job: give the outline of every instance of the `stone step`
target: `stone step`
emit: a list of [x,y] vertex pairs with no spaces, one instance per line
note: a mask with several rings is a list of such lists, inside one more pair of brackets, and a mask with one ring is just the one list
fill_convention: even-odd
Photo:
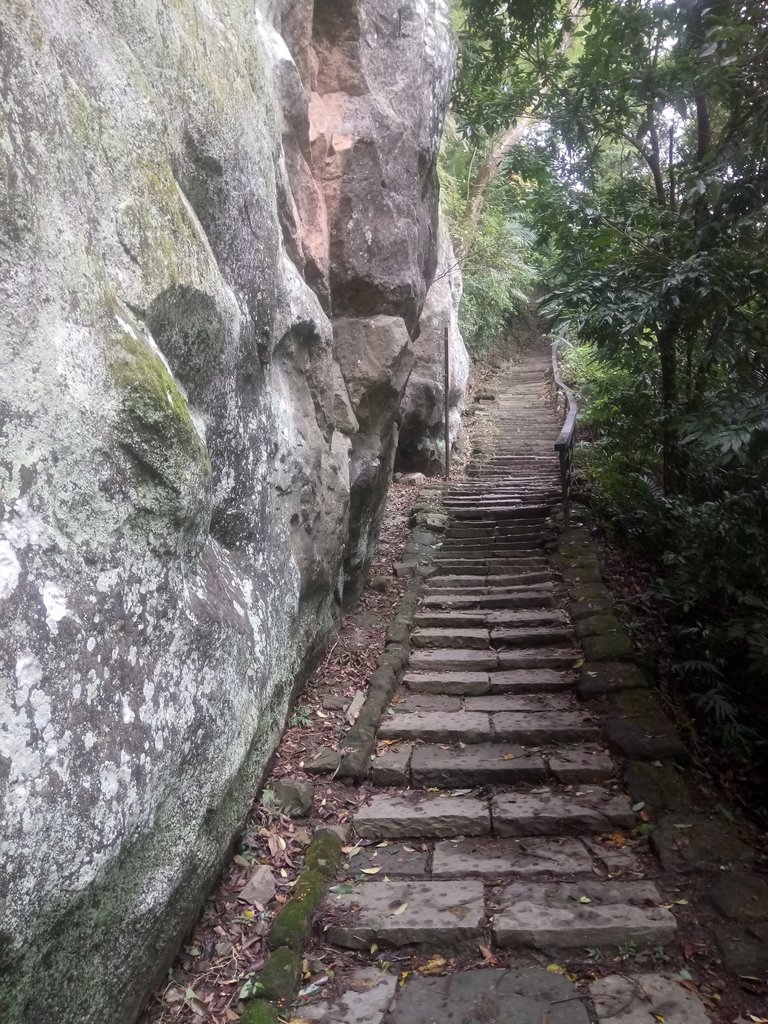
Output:
[[[434,575],[430,578],[426,596],[441,591],[458,594],[463,597],[472,596],[515,594],[528,590],[553,590],[552,573],[548,568],[546,572],[533,566],[523,565],[518,571],[505,575],[471,574],[467,573],[456,575]],[[543,583],[528,583],[528,575],[535,572],[545,577]]]
[[[579,712],[574,711],[529,713],[509,711],[491,715],[491,731],[496,741],[536,744],[570,743],[582,740],[595,740],[601,735],[599,727]],[[466,711],[461,714],[471,714]]]
[[556,748],[548,754],[548,766],[551,773],[563,785],[591,783],[603,783],[611,780],[615,773],[616,768],[607,752],[602,748],[594,745],[582,746],[571,745]]
[[354,829],[359,837],[375,839],[421,839],[487,835],[490,831],[490,816],[487,801],[465,795],[436,795],[410,792],[405,795],[374,793],[369,802],[359,808],[353,820]]
[[[489,581],[488,585],[504,586],[507,581],[510,585],[522,586],[551,581],[553,576],[551,569],[527,565],[517,565],[511,561],[497,562],[492,559],[481,561],[446,560],[436,559],[433,563],[436,576],[471,577],[496,577]],[[506,577],[509,579],[501,581],[498,577]]]
[[598,948],[632,943],[639,946],[665,945],[675,937],[676,919],[662,904],[662,896],[651,882],[605,882],[585,881],[572,883],[509,883],[500,890],[495,899],[493,930],[494,941],[501,947],[532,947],[544,950]]
[[563,624],[567,621],[564,612],[557,610],[528,610],[514,611],[486,609],[467,609],[465,610],[420,612],[415,615],[414,624],[418,627],[467,627],[483,625],[490,628],[530,626],[547,626],[555,624]]
[[482,881],[467,880],[460,883],[440,881],[371,881],[356,887],[353,892],[332,895],[324,905],[328,923],[326,938],[329,942],[346,948],[368,950],[373,942],[380,946],[400,946],[424,944],[444,950],[450,946],[463,943],[481,936],[485,919],[484,893]]
[[486,742],[492,739],[492,733],[489,715],[478,712],[460,712],[418,711],[399,713],[383,720],[378,730],[378,739],[389,739],[420,740],[441,743],[455,743],[460,742],[471,744]]
[[474,696],[449,695],[401,691],[393,703],[393,709],[397,715],[417,711],[430,711],[453,712],[461,710],[492,714],[504,712],[516,712],[535,713],[559,711],[577,711],[577,702],[572,694],[507,694],[503,693]]
[[420,627],[413,630],[410,638],[412,647],[419,649],[428,648],[448,648],[487,649],[491,646],[489,629],[462,627],[443,628],[439,627]]
[[[434,978],[413,973],[403,987],[397,986],[397,978],[376,969],[359,979],[345,1006],[352,1004],[351,1012],[343,1015],[324,1008],[312,1020],[342,1024],[439,1024],[458,1024],[462,1022],[481,1022],[487,1024],[589,1024],[591,1017],[576,990],[566,978],[538,967],[507,969],[470,969]],[[702,1024],[700,1017],[669,1017],[669,1024]],[[376,1008],[377,1016],[355,1009],[354,1001],[364,999],[366,1011],[372,1002]],[[386,1014],[388,992],[394,993],[394,1005]],[[379,994],[389,978],[392,989],[384,989],[384,998]],[[621,1024],[617,1019],[606,1019],[605,1024]],[[374,988],[373,996],[368,994]]]
[[523,520],[523,525],[509,524],[502,527],[492,520],[472,526],[461,526],[449,525],[445,532],[446,544],[462,541],[473,543],[480,540],[486,542],[504,541],[507,536],[527,536],[533,534],[541,534],[553,530],[548,520],[541,518]]
[[574,684],[572,675],[554,669],[542,668],[524,668],[499,671],[489,673],[489,692],[494,694],[513,693],[543,693],[567,690],[573,690]]
[[[465,696],[461,703],[465,711],[477,711],[490,713],[517,712],[529,714],[538,714],[546,712],[555,712],[576,711],[578,706],[574,695],[567,693],[505,693],[501,692],[478,696]],[[440,699],[462,699],[460,698],[436,698]]]
[[491,805],[491,812],[494,833],[499,837],[524,836],[546,836],[576,834],[596,834],[634,828],[635,818],[628,797],[598,786],[580,786],[564,790],[524,791],[494,794]]
[[564,646],[574,642],[573,634],[570,629],[559,626],[546,625],[542,626],[522,626],[512,627],[495,626],[490,632],[490,642],[495,648],[510,647],[536,647],[549,645]]
[[579,657],[579,651],[544,648],[493,651],[495,650],[464,649],[458,648],[420,648],[413,651],[409,660],[408,667],[410,671],[436,670],[451,671],[466,669],[477,671],[490,671],[496,669],[519,669],[534,668],[565,669],[573,668]]
[[402,711],[395,705],[395,714],[383,720],[378,731],[379,738],[442,743],[458,743],[475,744],[483,742],[496,742],[530,744],[555,744],[597,739],[600,729],[582,714],[574,711],[532,713],[511,711],[490,714],[477,711],[436,711],[424,710]]
[[496,695],[513,694],[545,694],[573,690],[574,684],[569,675],[548,669],[522,669],[491,672],[484,671],[408,670],[403,680],[405,686],[414,693],[433,694],[480,695],[491,693]]
[[534,608],[551,607],[553,603],[552,584],[541,584],[534,588],[477,588],[482,590],[476,594],[470,593],[466,594],[456,593],[451,589],[446,589],[445,593],[432,591],[425,594],[422,603],[424,607],[463,608]]
[[490,689],[489,673],[485,672],[467,671],[412,671],[408,670],[403,677],[403,684],[415,693],[434,694],[446,694],[477,695],[488,693]]
[[519,555],[541,549],[546,539],[542,537],[523,548],[502,544],[491,544],[480,546],[468,546],[444,545],[440,547],[436,561],[441,562],[446,559],[452,559],[471,560],[478,563],[483,563],[490,559],[495,560],[503,559],[512,564],[519,565]]
[[542,756],[511,744],[490,744],[481,743],[461,747],[427,744],[415,748],[411,760],[411,782],[413,786],[423,788],[432,787],[457,788],[496,784],[534,783],[545,780],[548,776],[547,766]]
[[435,844],[432,866],[432,875],[434,879],[467,878],[499,879],[505,877],[534,878],[555,874],[568,876],[581,875],[593,877],[595,862],[586,847],[576,839],[567,837],[560,839],[527,838],[523,839],[493,838],[468,838],[442,841]]
[[566,669],[573,668],[582,655],[576,650],[555,650],[548,648],[540,649],[523,649],[512,651],[501,650],[498,654],[498,668],[505,669],[543,668],[558,669]]
[[408,668],[409,672],[429,670],[450,671],[466,669],[477,671],[488,671],[499,667],[498,662],[498,656],[494,651],[481,650],[447,649],[424,649],[414,650],[409,658]]

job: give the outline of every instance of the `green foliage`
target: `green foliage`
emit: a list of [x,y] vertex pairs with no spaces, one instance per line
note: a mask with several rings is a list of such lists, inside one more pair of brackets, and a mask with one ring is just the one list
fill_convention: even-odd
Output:
[[460,310],[460,326],[469,351],[474,357],[482,357],[508,336],[517,318],[528,306],[530,295],[538,279],[538,269],[534,251],[534,233],[517,219],[520,208],[519,187],[505,178],[495,183],[487,195],[477,228],[471,232],[466,228],[464,216],[468,188],[473,169],[480,157],[473,146],[450,126],[445,136],[440,167],[442,205],[462,267],[464,290]]
[[290,727],[308,728],[311,724],[311,708],[308,706],[298,706],[295,710],[290,722]]
[[768,672],[768,395],[739,393],[732,380],[725,382],[704,413],[681,420],[689,494],[665,497],[659,482],[660,458],[653,425],[660,415],[660,401],[652,372],[636,362],[629,366],[598,356],[595,346],[571,346],[565,355],[566,372],[583,405],[582,430],[586,440],[576,448],[577,490],[589,492],[594,510],[604,529],[628,548],[657,566],[653,597],[676,639],[677,658],[673,669],[702,722],[732,752],[760,759],[759,725],[765,726],[764,693]]
[[[552,330],[577,343],[568,352],[568,374],[583,403],[582,440],[576,451],[577,487],[590,492],[598,516],[619,541],[648,558],[657,569],[656,600],[674,635],[681,688],[706,724],[730,749],[768,759],[755,740],[768,726],[764,693],[768,677],[768,137],[768,65],[764,53],[768,16],[766,0],[675,3],[668,0],[526,0],[522,3],[463,0],[462,62],[456,98],[457,117],[464,145],[485,154],[490,136],[521,119],[533,122],[519,146],[507,152],[498,185],[490,189],[479,232],[490,239],[490,256],[470,238],[485,261],[503,249],[502,235],[512,220],[536,231],[525,261],[544,275],[548,294],[540,307]],[[467,288],[467,333],[477,347],[484,343],[480,322],[502,307],[498,282],[488,273]]]

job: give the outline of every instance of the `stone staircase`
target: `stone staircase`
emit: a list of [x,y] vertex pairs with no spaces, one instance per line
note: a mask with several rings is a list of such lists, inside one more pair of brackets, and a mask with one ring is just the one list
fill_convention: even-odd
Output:
[[[417,615],[402,689],[379,728],[380,751],[371,764],[372,795],[352,821],[357,839],[368,841],[354,866],[369,868],[353,891],[333,894],[325,907],[326,939],[340,948],[367,951],[385,947],[435,950],[446,956],[482,945],[489,951],[519,950],[520,963],[544,965],[569,951],[659,948],[675,938],[676,920],[640,860],[623,844],[621,832],[633,829],[637,820],[597,724],[576,698],[574,671],[584,659],[570,622],[558,605],[559,578],[549,561],[558,498],[558,468],[552,446],[559,429],[546,398],[547,362],[535,355],[513,370],[493,403],[497,438],[492,456],[468,466],[467,480],[450,485],[443,494],[448,525]],[[542,992],[541,1019],[577,1024],[593,1019],[586,1002],[555,998],[557,977],[546,983],[541,967],[530,966]],[[385,1022],[428,1020],[390,1009]],[[671,1024],[709,1019],[696,1015],[667,1017]],[[564,1000],[568,1012],[551,1009]],[[437,1014],[434,1020],[465,1019]]]

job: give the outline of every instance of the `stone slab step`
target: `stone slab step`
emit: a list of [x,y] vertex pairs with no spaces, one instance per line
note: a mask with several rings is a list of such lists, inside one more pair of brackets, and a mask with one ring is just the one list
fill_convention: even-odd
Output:
[[[385,1017],[386,1024],[459,1024],[463,1022],[482,1022],[488,1024],[588,1024],[591,1018],[578,993],[566,978],[546,971],[542,968],[523,968],[519,969],[486,969],[463,971],[441,977],[425,977],[414,974],[397,992],[394,1006]],[[379,1016],[337,1015],[333,1013],[310,1018],[336,1024],[380,1024]],[[381,1005],[381,982],[365,978],[359,987],[377,985],[372,1000],[377,1008]],[[670,1020],[670,1024],[689,1024],[684,1018]],[[697,1017],[690,1024],[700,1024]]]
[[436,844],[433,856],[433,878],[451,878],[474,877],[493,879],[507,877],[540,878],[549,874],[593,876],[594,861],[586,847],[576,839],[566,837],[562,839],[547,839],[531,838],[521,839],[469,838],[456,841],[443,841]]
[[375,786],[393,786],[402,787],[409,785],[410,775],[410,761],[413,749],[413,745],[409,743],[398,743],[390,746],[375,758],[371,765],[371,779]]
[[513,628],[505,627],[498,627],[492,628],[490,636],[491,643],[496,647],[537,647],[545,645],[565,646],[573,642],[573,633],[565,627],[556,625],[528,626],[521,625]]
[[369,882],[356,888],[352,893],[332,895],[326,903],[325,912],[328,923],[326,938],[332,943],[346,948],[367,950],[374,941],[380,946],[402,946],[414,944],[437,946],[441,949],[477,938],[482,934],[485,916],[483,885],[481,881],[467,880],[460,883],[440,881],[415,881]]
[[552,790],[503,793],[495,794],[490,804],[494,833],[500,837],[519,836],[543,836],[576,834],[596,834],[634,828],[635,818],[628,797],[604,788],[595,786],[583,786],[564,791]]
[[[433,712],[457,712],[463,709],[463,698],[459,695],[412,693],[401,691],[392,702],[392,713],[399,715],[407,713],[428,711]],[[481,707],[467,710],[482,711]]]
[[417,627],[411,633],[411,645],[415,648],[449,648],[486,649],[490,647],[490,634],[488,629],[453,626],[449,628],[441,627]]
[[498,906],[494,911],[493,934],[495,942],[502,947],[527,946],[548,950],[553,949],[594,948],[632,943],[643,946],[664,945],[674,939],[676,928],[675,917],[661,905],[662,896],[651,882],[603,882],[585,881],[573,883],[509,883],[498,893]]
[[551,579],[530,586],[526,583],[520,584],[514,583],[508,584],[503,581],[501,585],[494,579],[493,585],[489,584],[490,577],[447,577],[435,576],[430,578],[428,588],[425,592],[425,596],[435,596],[441,598],[456,596],[464,597],[471,596],[481,597],[512,596],[532,591],[539,592],[553,592],[554,585]]
[[548,776],[547,767],[542,756],[514,744],[478,743],[461,747],[426,744],[415,748],[411,760],[411,782],[414,787],[442,787],[449,788],[472,787],[490,784],[536,783],[545,780]]
[[383,839],[445,838],[459,836],[481,836],[490,833],[490,816],[487,802],[467,795],[435,795],[412,792],[405,795],[374,793],[369,803],[361,806],[353,819],[354,829],[360,838]]
[[429,670],[450,671],[468,669],[475,671],[487,671],[497,668],[499,663],[497,654],[492,651],[456,649],[421,649],[412,651],[408,665],[409,672]]
[[414,624],[418,627],[460,627],[485,626],[492,629],[501,628],[548,626],[564,624],[566,620],[565,615],[562,611],[553,609],[527,610],[466,609],[461,610],[423,611],[416,614]]
[[[494,737],[498,741],[528,744],[567,743],[582,740],[592,740],[599,737],[600,729],[595,723],[578,711],[526,713],[509,711],[491,715],[491,727]],[[472,714],[468,710],[461,715]]]
[[505,669],[546,668],[557,670],[573,669],[581,656],[577,650],[553,650],[548,648],[507,651],[503,650],[498,652],[498,668]]
[[548,668],[523,668],[499,671],[489,673],[489,691],[494,694],[509,693],[543,693],[567,690],[573,690],[574,684],[571,674]]
[[579,710],[576,700],[572,695],[566,693],[556,694],[529,694],[501,693],[472,696],[437,694],[402,691],[393,702],[393,713],[399,714],[424,711],[457,712],[461,710],[469,712],[481,712],[491,714],[503,712],[524,712],[530,714],[549,712],[573,712]]
[[438,694],[480,695],[487,693],[490,689],[489,673],[485,672],[465,671],[407,671],[403,678],[403,684],[415,693]]
[[463,742],[469,744],[491,741],[492,733],[489,715],[476,712],[441,712],[415,711],[408,713],[398,713],[383,720],[378,730],[378,738],[383,739],[392,739],[419,740],[440,743],[452,743]]
[[451,556],[464,559],[471,558],[496,558],[510,555],[516,559],[522,541],[540,544],[554,536],[550,531],[542,530],[535,531],[527,531],[523,534],[517,533],[491,537],[486,539],[480,538],[447,539],[442,542],[439,549],[441,558]]
[[575,697],[567,693],[496,693],[478,696],[468,696],[464,698],[462,706],[465,711],[477,711],[490,713],[509,712],[523,712],[527,714],[539,714],[549,712],[563,712],[574,711],[578,708]]
[[395,704],[393,716],[383,719],[378,731],[379,738],[442,743],[467,743],[498,742],[536,745],[566,743],[596,739],[599,735],[599,728],[582,714],[574,711],[529,713],[525,712],[501,712],[497,714],[468,711],[401,709]]
[[[662,974],[643,974],[634,976],[625,974],[604,976],[590,985],[589,991],[595,1006],[598,1020],[603,1024],[644,1024],[662,1020],[666,1024],[710,1024],[711,1019],[698,995],[682,986],[679,974],[671,971]],[[740,1017],[739,1021],[745,1024],[748,1018]]]
[[512,608],[544,608],[553,606],[552,584],[544,584],[534,588],[506,589],[502,591],[485,589],[479,594],[458,594],[448,589],[445,594],[432,592],[425,594],[422,602],[425,607],[460,608],[489,608],[493,609]]
[[549,769],[554,777],[563,784],[577,784],[609,781],[615,773],[616,768],[607,752],[599,747],[592,745],[582,747],[576,746],[562,747],[551,753],[548,758]]

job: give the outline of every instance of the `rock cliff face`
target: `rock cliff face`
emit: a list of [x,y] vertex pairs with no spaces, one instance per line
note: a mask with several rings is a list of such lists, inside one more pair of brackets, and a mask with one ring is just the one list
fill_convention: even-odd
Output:
[[369,558],[397,442],[398,408],[414,359],[412,342],[436,261],[436,158],[454,60],[445,0],[172,0],[18,0],[0,10],[0,360],[8,368],[0,378],[0,1013],[7,1024],[120,1024],[131,1021],[194,916],[246,811],[282,727],[290,694],[322,643],[342,600],[355,591]]

